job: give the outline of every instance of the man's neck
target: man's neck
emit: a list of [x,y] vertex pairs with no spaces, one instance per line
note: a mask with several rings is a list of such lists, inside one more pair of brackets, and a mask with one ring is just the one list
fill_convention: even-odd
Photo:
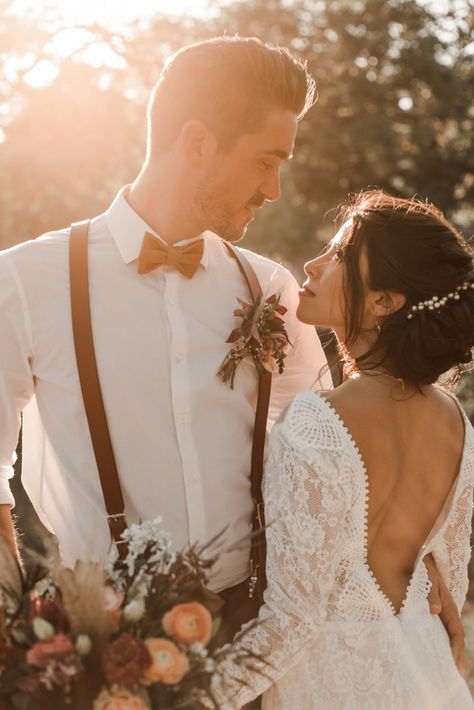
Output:
[[197,222],[190,208],[191,199],[169,175],[161,174],[156,169],[153,174],[145,169],[137,177],[125,197],[132,209],[168,244],[172,244],[181,240],[192,239],[200,235],[205,230],[206,226]]

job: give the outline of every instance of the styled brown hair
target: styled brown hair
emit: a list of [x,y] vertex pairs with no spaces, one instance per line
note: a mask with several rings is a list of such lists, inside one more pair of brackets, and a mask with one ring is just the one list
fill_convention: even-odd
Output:
[[314,80],[308,72],[305,63],[293,57],[287,49],[266,44],[254,37],[222,36],[190,45],[177,52],[164,67],[157,83],[152,92],[148,108],[148,154],[165,152],[172,144],[187,121],[195,119],[202,121],[216,136],[221,151],[228,150],[239,136],[256,131],[264,124],[266,111],[274,107],[288,109],[301,118],[315,101],[316,93]]
[[[385,368],[395,376],[418,386],[435,382],[439,376],[454,367],[471,361],[474,342],[474,291],[473,250],[461,235],[435,206],[413,199],[394,198],[379,189],[361,193],[342,209],[341,215],[344,220],[353,220],[341,242],[342,258],[344,265],[344,286],[347,317],[346,330],[346,344],[349,348],[361,331],[361,324],[364,289],[359,267],[360,253],[365,249],[368,262],[368,288],[372,290],[397,292],[406,295],[406,303],[401,309],[384,318],[375,344],[355,362],[360,369],[369,361]],[[433,302],[419,310],[417,305],[427,301]],[[434,302],[446,298],[441,307],[435,307]]]

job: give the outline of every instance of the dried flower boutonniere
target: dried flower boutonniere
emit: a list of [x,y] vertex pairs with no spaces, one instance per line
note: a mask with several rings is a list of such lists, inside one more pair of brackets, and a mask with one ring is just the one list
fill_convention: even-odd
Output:
[[223,382],[233,388],[236,369],[238,365],[245,356],[250,356],[259,372],[269,371],[274,372],[278,364],[279,374],[283,372],[286,346],[290,344],[284,321],[280,316],[284,315],[287,311],[286,307],[280,305],[280,296],[275,294],[263,301],[261,297],[250,303],[237,298],[241,307],[233,311],[234,315],[242,319],[240,326],[232,331],[226,342],[234,344],[222,363],[217,374]]

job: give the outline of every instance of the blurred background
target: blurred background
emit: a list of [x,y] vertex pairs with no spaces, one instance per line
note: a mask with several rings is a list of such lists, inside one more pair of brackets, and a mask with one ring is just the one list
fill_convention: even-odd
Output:
[[[143,160],[145,145],[145,110],[149,93],[167,57],[184,44],[224,33],[250,35],[286,46],[305,60],[317,81],[319,101],[300,125],[294,159],[284,167],[282,200],[267,207],[250,227],[243,245],[283,262],[301,279],[303,262],[312,257],[333,234],[337,206],[349,193],[377,185],[398,196],[425,198],[439,206],[468,239],[474,234],[474,6],[471,0],[231,0],[216,2],[201,0],[0,0],[0,249],[104,211],[121,185],[133,180]],[[37,523],[16,479],[17,517],[27,544],[36,533]],[[474,588],[472,584],[465,619],[470,656],[469,666],[474,690]],[[470,417],[474,421],[474,375],[464,375],[456,389]]]

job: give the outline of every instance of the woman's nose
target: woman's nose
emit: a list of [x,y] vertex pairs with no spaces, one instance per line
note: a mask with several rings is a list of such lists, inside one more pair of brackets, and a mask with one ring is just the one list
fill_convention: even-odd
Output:
[[304,267],[304,271],[307,276],[311,278],[316,276],[316,260],[312,260],[310,261],[305,263]]

